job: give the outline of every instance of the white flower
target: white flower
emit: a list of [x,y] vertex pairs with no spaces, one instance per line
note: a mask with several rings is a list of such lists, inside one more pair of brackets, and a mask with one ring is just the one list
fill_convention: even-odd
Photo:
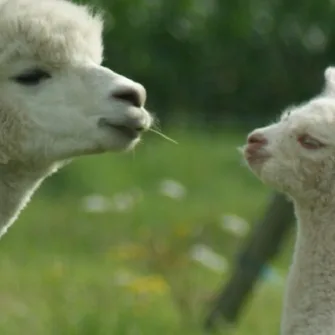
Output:
[[204,266],[214,271],[222,273],[227,271],[229,265],[227,259],[222,256],[216,253],[211,249],[208,246],[199,244],[194,246],[193,247],[190,252],[190,257]]
[[110,210],[110,200],[107,198],[101,195],[97,194],[94,194],[87,196],[82,199],[82,207],[85,212],[99,213],[104,212]]
[[98,194],[94,194],[87,196],[82,199],[82,208],[87,212],[97,213],[101,213],[110,211],[121,212],[125,212],[131,210],[135,205],[137,203],[142,199],[142,191],[136,188],[126,192],[118,193],[112,196],[112,198],[108,198]]
[[181,199],[185,197],[187,192],[185,187],[179,182],[174,180],[168,179],[166,179],[161,182],[159,186],[159,191],[162,195],[175,199]]
[[223,215],[221,219],[221,223],[220,224],[222,228],[223,229],[231,233],[236,236],[241,237],[245,236],[248,232],[250,227],[248,222],[242,218],[237,216],[238,215]]
[[131,210],[135,205],[137,202],[141,201],[143,196],[142,191],[143,190],[135,188],[131,190],[130,191],[116,194],[112,197],[112,210],[119,212],[123,212]]

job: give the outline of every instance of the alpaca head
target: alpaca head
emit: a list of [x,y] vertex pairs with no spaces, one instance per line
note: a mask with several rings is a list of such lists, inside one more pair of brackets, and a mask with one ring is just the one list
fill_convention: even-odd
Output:
[[[284,192],[297,199],[308,199],[314,201],[321,197],[335,197],[335,99],[327,93],[322,95],[302,105],[288,109],[282,115],[279,121],[266,127],[257,129],[249,134],[244,151],[244,156],[249,166],[256,176],[266,183],[278,190]],[[335,78],[335,69],[326,69],[327,90],[331,88],[330,76]]]
[[103,48],[101,39],[103,22],[100,16],[91,12],[87,7],[74,4],[65,0],[0,0],[1,21],[0,26],[0,165],[12,160],[21,161],[33,160],[52,162],[86,154],[109,151],[119,151],[134,147],[139,140],[141,133],[150,127],[152,119],[144,107],[147,92],[141,85],[100,65],[102,61]]

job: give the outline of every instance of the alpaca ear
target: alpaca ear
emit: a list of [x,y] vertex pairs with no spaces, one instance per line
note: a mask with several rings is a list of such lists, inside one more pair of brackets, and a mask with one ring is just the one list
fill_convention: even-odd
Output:
[[326,93],[333,95],[335,94],[335,67],[329,67],[324,71],[325,83],[325,89]]
[[326,82],[333,83],[335,83],[335,67],[331,67],[331,66],[325,69],[327,70],[324,71],[324,75]]

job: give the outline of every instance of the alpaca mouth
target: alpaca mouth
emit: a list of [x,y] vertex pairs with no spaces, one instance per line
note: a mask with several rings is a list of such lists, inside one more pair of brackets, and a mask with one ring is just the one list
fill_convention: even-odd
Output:
[[119,133],[123,136],[129,139],[134,140],[140,137],[140,136],[144,129],[141,127],[132,127],[131,125],[119,124],[115,124],[105,118],[100,118],[98,124],[99,126],[104,128],[108,128],[114,131],[116,130]]
[[244,156],[247,161],[249,165],[262,164],[267,160],[270,158],[270,154],[264,151],[260,150],[255,150],[251,147],[247,146],[244,150]]
[[136,130],[137,129],[132,129],[125,126],[119,125],[110,125],[111,128],[115,129],[120,133],[125,136],[131,139],[135,139],[139,137],[140,135],[140,131]]
[[262,164],[271,156],[267,155],[246,155],[245,157],[249,165]]

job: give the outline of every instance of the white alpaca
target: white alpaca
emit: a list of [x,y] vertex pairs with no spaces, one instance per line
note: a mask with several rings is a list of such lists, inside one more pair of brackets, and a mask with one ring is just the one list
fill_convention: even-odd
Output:
[[67,160],[78,156],[109,151],[121,151],[134,147],[139,140],[141,133],[150,127],[152,119],[144,107],[146,92],[142,86],[106,68],[101,66],[103,47],[101,38],[103,25],[101,17],[91,12],[87,7],[76,5],[64,0],[0,0],[0,236],[4,233],[17,216],[41,181],[62,165]]
[[297,235],[293,260],[289,273],[282,317],[281,330],[281,335],[335,335],[335,329],[335,100],[333,94],[335,90],[335,69],[329,68],[325,71],[326,83],[326,89],[323,94],[302,105],[292,108],[284,113],[278,122],[263,128],[257,129],[250,134],[244,150],[244,155],[251,169],[262,181],[278,190],[287,194],[293,200],[298,221]]

